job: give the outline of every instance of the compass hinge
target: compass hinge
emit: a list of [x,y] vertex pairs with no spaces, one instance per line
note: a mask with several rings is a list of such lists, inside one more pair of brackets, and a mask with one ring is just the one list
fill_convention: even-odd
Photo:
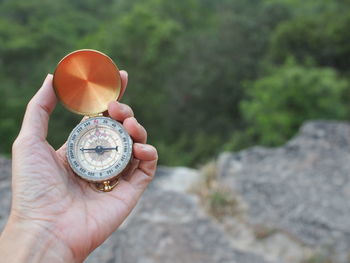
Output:
[[93,184],[96,189],[103,192],[108,192],[112,191],[114,187],[118,185],[119,181],[119,179],[115,179],[117,180],[111,181],[108,180],[101,183],[95,183]]

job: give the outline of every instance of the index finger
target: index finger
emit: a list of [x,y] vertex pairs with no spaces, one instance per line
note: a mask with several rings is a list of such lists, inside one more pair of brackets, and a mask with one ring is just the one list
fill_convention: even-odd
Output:
[[122,70],[120,71],[121,83],[122,81],[121,90],[117,100],[119,101],[122,97],[123,96],[127,86],[128,80],[128,73],[124,70]]

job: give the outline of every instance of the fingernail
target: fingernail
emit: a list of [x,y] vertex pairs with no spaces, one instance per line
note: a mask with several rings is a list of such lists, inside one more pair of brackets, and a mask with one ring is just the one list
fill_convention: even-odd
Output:
[[134,118],[137,123],[138,127],[142,127],[142,125],[138,122],[136,118]]
[[122,104],[118,102],[119,105],[118,105],[120,108],[120,112],[124,113],[124,114],[128,113],[128,111],[127,107]]
[[149,147],[146,146],[148,145],[143,144],[139,144],[139,147],[144,151],[149,151]]
[[143,144],[138,143],[138,145],[141,149],[145,149],[145,145]]

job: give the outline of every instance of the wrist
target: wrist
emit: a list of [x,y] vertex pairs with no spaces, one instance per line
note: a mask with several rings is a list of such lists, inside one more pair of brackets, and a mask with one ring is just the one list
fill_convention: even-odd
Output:
[[30,222],[14,219],[10,217],[5,228],[1,234],[0,239],[0,257],[2,261],[11,263],[24,262],[51,262],[55,263],[66,262],[75,262],[72,253],[68,247],[51,232],[47,224],[40,222],[30,221]]

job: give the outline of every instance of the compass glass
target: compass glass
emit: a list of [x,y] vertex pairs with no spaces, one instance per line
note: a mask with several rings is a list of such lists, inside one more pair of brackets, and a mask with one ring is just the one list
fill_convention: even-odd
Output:
[[120,123],[110,118],[104,117],[93,117],[82,122],[73,130],[68,139],[67,157],[70,165],[77,175],[87,180],[100,182],[114,178],[124,170],[130,161],[132,153],[132,141],[129,135]]

